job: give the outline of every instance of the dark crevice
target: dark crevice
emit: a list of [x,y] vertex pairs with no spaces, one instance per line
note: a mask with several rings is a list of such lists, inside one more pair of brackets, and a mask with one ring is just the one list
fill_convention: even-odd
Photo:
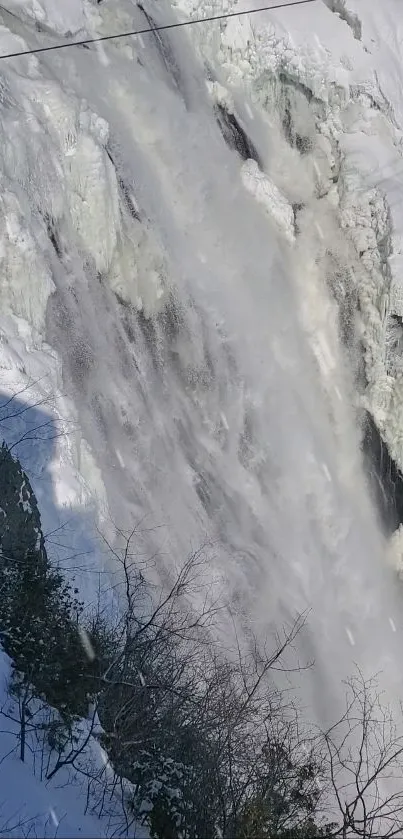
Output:
[[363,96],[368,101],[370,108],[378,112],[383,113],[383,110],[380,104],[374,97],[370,92],[365,89],[360,85],[351,85],[350,90],[351,100],[359,102]]
[[403,357],[403,321],[402,317],[396,314],[392,314],[388,316],[387,327],[387,339],[386,343],[387,347],[386,362],[386,372],[392,375],[396,375],[396,370],[401,368]]
[[373,497],[378,509],[381,524],[388,535],[394,532],[403,521],[403,475],[390,455],[386,444],[383,440],[379,431],[371,415],[367,412],[365,422],[365,432],[362,446],[366,470],[368,474]]
[[313,145],[311,138],[305,135],[302,135],[294,129],[291,112],[291,104],[288,94],[287,97],[282,123],[283,131],[288,142],[294,149],[295,147],[302,156],[312,151]]
[[292,122],[290,102],[287,96],[287,100],[284,113],[282,120],[282,125],[285,137],[290,145],[293,145],[293,126]]
[[302,155],[308,154],[313,148],[313,144],[311,138],[304,135],[300,135],[297,131],[295,134],[295,146],[298,151]]
[[236,150],[243,160],[254,159],[259,167],[263,169],[263,163],[257,150],[238,120],[234,114],[230,112],[222,104],[218,104],[214,107],[218,123],[225,141],[229,147]]
[[395,326],[401,328],[399,329],[403,329],[403,317],[397,314],[390,314],[390,319]]
[[116,164],[109,147],[106,147],[106,152],[114,168],[121,193],[125,204],[128,210],[131,217],[138,221],[141,221],[140,215],[138,210],[134,202],[129,189],[125,183],[122,177],[119,173]]
[[292,206],[293,213],[294,217],[294,232],[296,236],[300,233],[300,228],[298,222],[298,214],[303,210],[305,206],[304,203],[300,202],[295,202]]
[[[290,76],[283,72],[281,72],[278,77],[281,84],[285,88],[290,87],[296,91],[300,92],[306,99],[309,104],[315,98],[310,88],[301,82],[294,79]],[[315,101],[319,103],[319,99]]]
[[[340,312],[339,329],[340,339],[347,351],[354,349],[356,345],[356,326],[354,302],[354,295],[347,295],[343,305],[340,306]],[[359,366],[357,368],[361,369],[360,361],[360,357],[355,359],[355,364]]]
[[116,299],[121,306],[125,309],[129,309],[129,311],[131,307],[129,302],[122,297],[118,292],[114,292]]
[[55,226],[55,222],[53,218],[47,214],[45,214],[44,219],[49,239],[53,247],[55,252],[59,259],[63,258],[62,257],[62,248],[58,234]]
[[180,70],[178,65],[171,45],[166,34],[162,35],[160,31],[156,28],[157,24],[150,14],[146,11],[141,3],[137,3],[137,6],[144,15],[152,32],[158,51],[161,57],[166,70],[171,77],[178,91],[183,93],[183,82]]
[[362,25],[360,20],[357,15],[346,8],[345,0],[324,0],[325,5],[342,20],[345,21],[352,31],[355,39],[360,41],[362,38]]

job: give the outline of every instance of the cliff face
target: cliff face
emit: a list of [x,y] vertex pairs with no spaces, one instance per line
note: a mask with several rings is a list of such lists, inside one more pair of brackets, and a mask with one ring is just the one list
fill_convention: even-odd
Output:
[[29,481],[18,460],[13,457],[7,446],[3,443],[0,453],[0,543],[1,553],[18,561],[22,560],[31,552],[45,550],[39,511],[36,498]]

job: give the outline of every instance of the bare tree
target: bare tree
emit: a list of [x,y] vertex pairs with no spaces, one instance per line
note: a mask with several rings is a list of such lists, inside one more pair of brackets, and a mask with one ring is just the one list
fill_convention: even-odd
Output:
[[[147,582],[147,563],[140,568],[135,548],[136,529],[128,533],[119,532],[122,548],[118,552],[104,539],[120,570],[120,590],[124,596],[124,614],[115,629],[116,653],[100,678],[99,708],[108,753],[117,772],[130,779],[137,791],[132,800],[139,818],[151,819],[155,836],[168,835],[168,819],[172,801],[164,800],[160,789],[156,799],[154,793],[159,778],[166,778],[167,800],[175,785],[182,790],[171,828],[172,837],[181,822],[185,836],[209,835],[213,829],[218,835],[235,837],[245,824],[247,806],[254,814],[259,806],[266,826],[272,831],[305,825],[319,797],[312,747],[301,751],[297,712],[288,698],[275,687],[274,672],[286,669],[285,657],[304,625],[305,616],[300,616],[270,644],[259,644],[253,637],[243,648],[234,629],[233,649],[221,653],[215,642],[215,622],[224,606],[212,591],[204,547],[190,556],[167,588],[152,589]],[[192,595],[196,590],[201,607],[198,612],[192,607]],[[151,817],[149,798],[154,796]],[[298,661],[294,669],[301,670]]]
[[[32,581],[13,587],[7,608],[16,624],[15,661],[19,654],[21,625],[25,628],[12,712],[1,711],[18,725],[17,741],[23,761],[28,748],[35,751],[34,736],[42,737],[42,776],[49,781],[67,766],[87,785],[87,809],[115,818],[114,801],[120,800],[124,824],[114,822],[113,831],[126,835],[138,821],[147,824],[154,839],[198,839],[201,835],[227,839],[303,839],[310,837],[374,838],[403,836],[403,728],[399,729],[374,680],[365,680],[360,673],[348,681],[345,712],[336,723],[320,735],[303,725],[291,693],[277,689],[277,670],[291,674],[312,664],[289,663],[295,640],[304,629],[306,615],[299,616],[270,641],[261,643],[251,635],[241,641],[229,611],[233,642],[223,651],[216,642],[217,624],[225,608],[212,583],[205,547],[191,554],[167,585],[151,585],[149,577],[154,558],[144,560],[137,551],[138,527],[129,532],[119,531],[118,549],[102,537],[116,564],[120,610],[112,620],[100,600],[92,614],[75,613],[75,601],[59,577],[53,578],[47,563],[43,565],[44,581],[53,581],[51,610],[46,599],[32,599]],[[90,739],[98,737],[108,756],[107,768],[91,758]],[[54,650],[57,672],[49,668],[49,636],[53,633],[61,641]],[[30,595],[35,632],[23,622],[29,612],[25,597],[27,587]],[[87,705],[92,707],[85,729],[79,727]],[[17,565],[10,565],[18,583]]]
[[359,673],[347,682],[346,709],[340,720],[323,734],[323,741],[325,746],[326,772],[341,823],[331,835],[343,837],[361,837],[377,839],[403,836],[403,719],[398,727],[390,707],[384,703],[382,695],[379,691],[376,678],[367,680]]

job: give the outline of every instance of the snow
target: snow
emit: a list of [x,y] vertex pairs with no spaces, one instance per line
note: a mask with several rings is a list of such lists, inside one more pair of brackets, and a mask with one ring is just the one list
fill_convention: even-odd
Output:
[[[403,128],[402,27],[397,0],[345,0],[346,21],[320,1],[311,4],[163,34],[163,49],[153,36],[3,62],[0,83],[0,295],[0,373],[4,400],[17,392],[18,419],[1,422],[5,438],[12,443],[41,423],[51,423],[41,440],[27,440],[16,449],[36,491],[46,533],[53,533],[53,558],[78,579],[80,594],[89,604],[96,598],[99,575],[111,571],[111,560],[100,551],[97,527],[113,541],[114,525],[128,527],[147,517],[138,553],[157,556],[157,569],[169,573],[194,547],[212,540],[211,567],[226,579],[228,598],[239,601],[259,633],[286,622],[294,612],[312,609],[299,654],[317,660],[317,677],[300,676],[303,700],[320,722],[336,712],[341,680],[357,660],[366,672],[384,669],[383,684],[393,701],[400,697],[401,599],[393,570],[399,564],[401,536],[395,536],[391,560],[378,530],[362,472],[356,419],[364,405],[372,411],[399,464],[403,466],[403,386],[393,348],[387,351],[390,314],[403,314],[402,132]],[[144,25],[144,15],[128,0],[107,0],[103,3],[5,0],[0,8],[0,52],[39,46],[69,33],[122,31]],[[59,821],[58,836],[98,835],[99,824],[85,823],[80,796],[44,786],[12,759],[1,764],[12,816],[15,799],[8,790],[7,772],[24,791],[26,814],[46,813],[48,831]],[[262,157],[264,169],[227,149],[212,112],[217,101],[239,115]],[[351,298],[355,303],[354,317],[364,344],[368,389],[357,396],[353,376],[357,346],[345,349],[339,339],[338,314]],[[182,15],[221,13],[224,4],[180,0],[175,9]],[[304,154],[287,141],[281,117],[287,95],[293,129],[306,144]],[[174,19],[169,5],[158,3],[159,16]],[[336,288],[332,298],[324,279]]]
[[[41,748],[36,744],[36,753],[27,747],[26,763],[22,763],[18,756],[18,727],[11,718],[17,719],[18,705],[7,695],[7,684],[10,673],[10,659],[1,651],[0,656],[0,706],[2,758],[0,762],[0,783],[2,792],[0,798],[0,836],[17,837],[41,836],[45,839],[68,838],[84,836],[93,839],[104,837],[108,829],[109,818],[100,819],[85,813],[86,805],[86,785],[84,777],[65,768],[47,783],[43,777],[46,772],[47,753],[41,755]],[[102,751],[94,739],[87,751],[95,764],[101,765]],[[110,824],[116,825],[112,817]],[[139,831],[138,839],[143,835]]]
[[294,242],[294,216],[292,207],[287,199],[282,195],[280,191],[259,168],[257,163],[253,160],[249,160],[243,164],[241,176],[243,183],[247,190],[252,193],[257,201],[262,204],[270,217],[272,217],[278,228],[282,231],[289,242]]
[[68,2],[55,3],[53,0],[4,0],[2,7],[15,14],[22,14],[56,32],[64,35],[75,34],[85,28],[86,18],[86,3],[81,0],[68,0]]

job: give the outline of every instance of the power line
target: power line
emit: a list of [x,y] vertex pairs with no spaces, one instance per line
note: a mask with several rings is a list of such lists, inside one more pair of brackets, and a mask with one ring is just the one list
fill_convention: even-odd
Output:
[[137,30],[127,32],[60,44],[12,53],[4,54],[0,54],[0,59],[6,59],[64,49],[76,46],[84,46],[127,37],[137,36],[158,31],[169,30],[202,23],[222,20],[252,14],[294,6],[304,5],[310,3],[317,2],[317,0],[291,0],[293,1],[269,6],[211,16],[206,18],[200,18],[163,25],[158,25]]

